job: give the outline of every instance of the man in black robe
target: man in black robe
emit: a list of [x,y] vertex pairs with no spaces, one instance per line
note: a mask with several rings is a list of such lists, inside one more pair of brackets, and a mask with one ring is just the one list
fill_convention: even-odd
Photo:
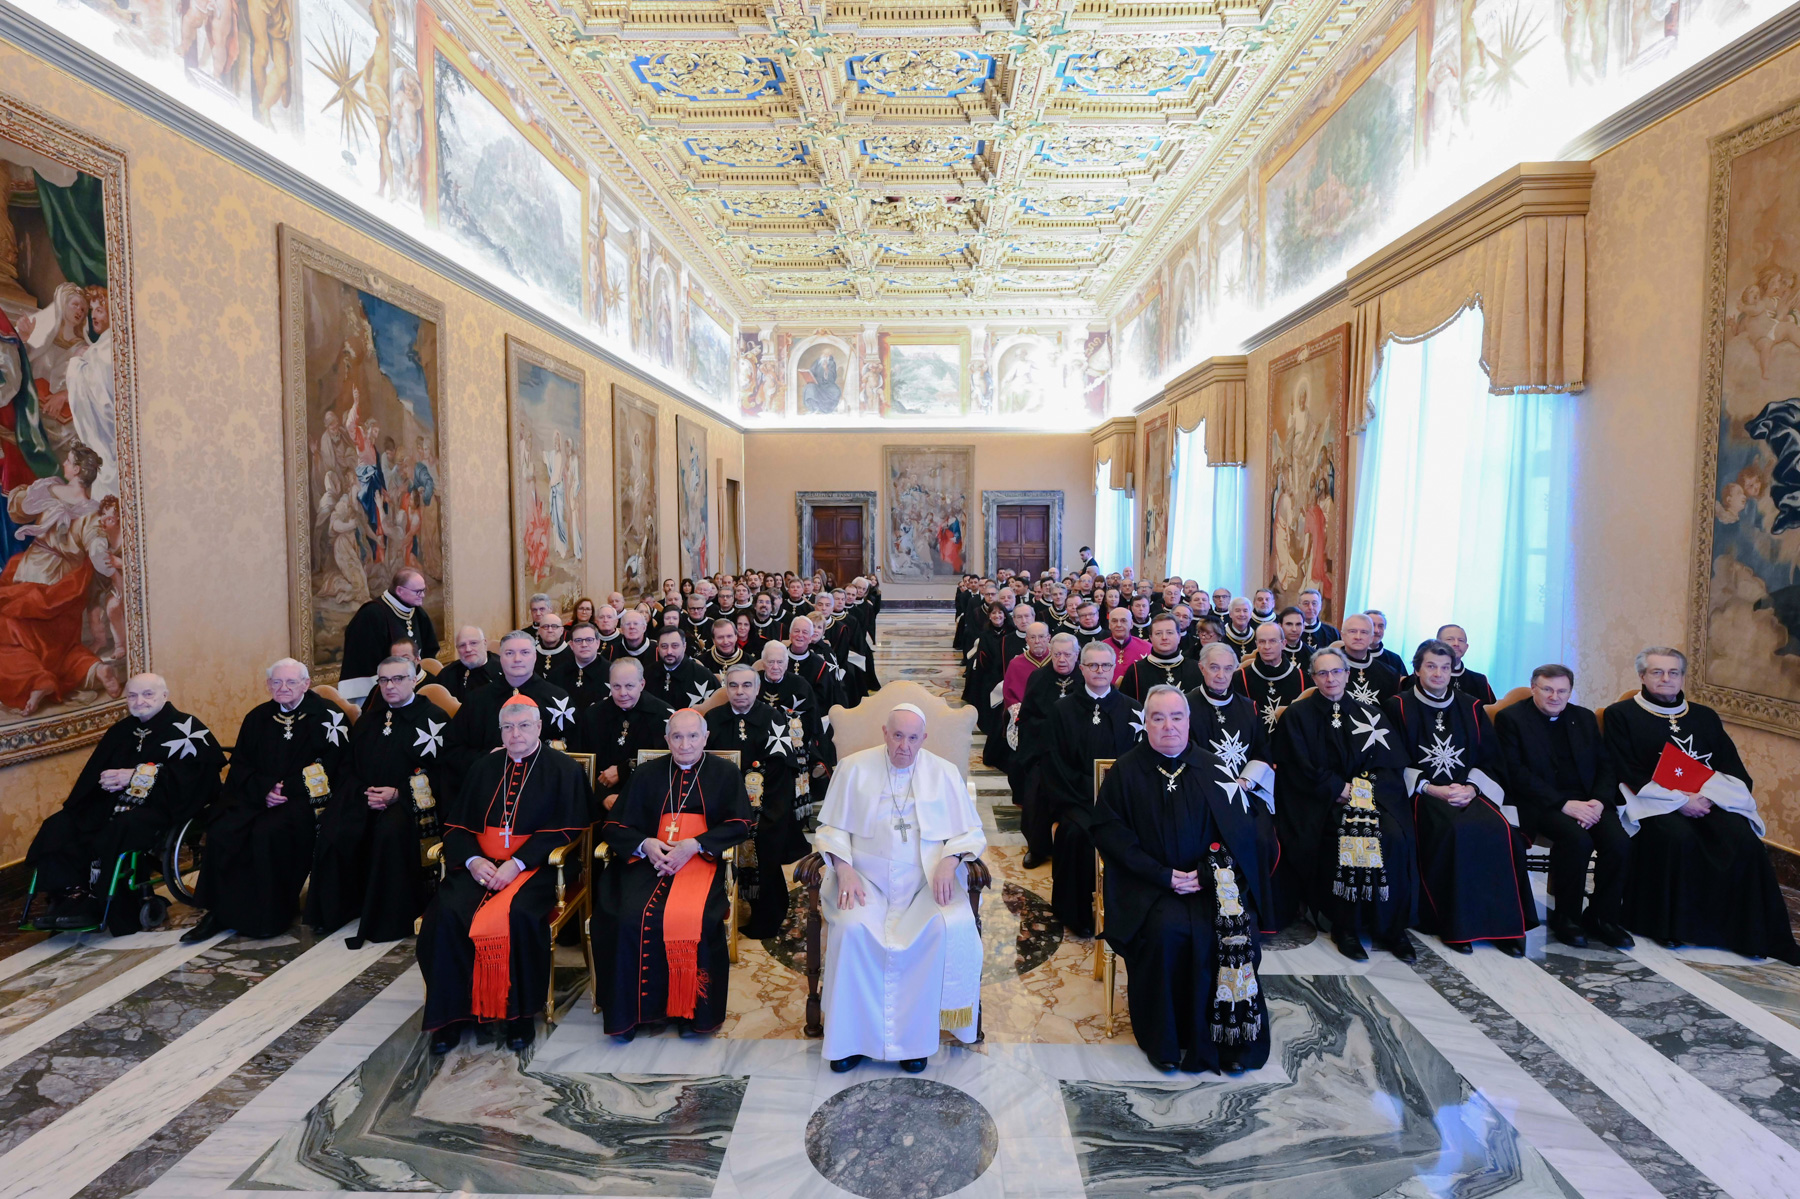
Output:
[[287,932],[299,910],[300,892],[312,865],[316,826],[315,809],[327,802],[349,741],[349,725],[344,712],[309,690],[310,672],[304,664],[289,658],[275,662],[266,673],[271,700],[253,709],[243,720],[234,745],[219,807],[206,832],[204,856],[196,888],[196,901],[207,913],[181,940],[193,943],[229,928],[248,938],[268,938]]
[[782,640],[782,635],[775,613],[774,599],[766,592],[758,592],[753,601],[751,627],[754,638],[764,645]]
[[720,856],[754,835],[754,817],[740,771],[724,759],[704,753],[708,732],[705,720],[691,708],[673,714],[666,734],[670,754],[639,768],[601,831],[614,858],[606,873],[593,937],[597,956],[605,948],[609,961],[595,964],[605,982],[604,1031],[628,1041],[640,1026],[675,1022],[683,1033],[715,1030],[726,1015],[729,981],[727,872]]
[[597,634],[597,647],[599,657],[609,663],[619,657],[619,646],[622,636],[618,610],[609,603],[601,605],[594,614],[594,624]]
[[[222,755],[212,733],[200,720],[169,703],[166,680],[156,674],[140,674],[128,679],[124,691],[128,715],[109,728],[95,747],[61,808],[46,819],[30,845],[26,860],[36,876],[36,890],[52,906],[35,924],[48,929],[91,929],[104,917],[110,932],[117,936],[139,930],[139,903],[114,873],[120,855],[134,851],[158,852],[169,833],[202,812],[217,796]],[[108,908],[109,887],[116,901]]]
[[565,691],[536,674],[537,643],[528,631],[516,630],[502,638],[500,647],[501,679],[466,695],[451,725],[444,750],[450,773],[448,784],[454,794],[460,795],[463,782],[478,760],[501,748],[499,714],[502,705],[516,694],[524,694],[538,704],[545,741],[564,741],[573,735],[576,719],[573,703]]
[[[1593,711],[1570,702],[1575,676],[1565,665],[1537,666],[1531,677],[1531,699],[1500,710],[1493,720],[1500,741],[1508,794],[1520,815],[1522,833],[1528,842],[1540,834],[1551,838],[1550,887],[1555,903],[1547,921],[1551,933],[1566,944],[1583,949],[1590,930],[1614,948],[1630,949],[1634,941],[1622,925],[1622,900],[1630,843],[1617,814],[1622,796]],[[1593,865],[1596,887],[1592,902],[1583,911],[1590,861]]]
[[499,680],[501,676],[499,656],[489,651],[483,630],[475,626],[465,626],[457,632],[455,642],[457,661],[443,667],[433,680],[441,685],[461,703],[469,694]]
[[696,591],[687,597],[682,618],[679,626],[687,643],[687,657],[697,660],[711,644],[714,614],[710,612],[705,596]]
[[667,722],[674,710],[657,698],[646,694],[642,667],[635,659],[625,658],[610,664],[608,697],[585,710],[578,717],[570,744],[573,751],[596,755],[596,793],[601,801],[597,819],[603,819],[626,787],[640,751],[664,748]]
[[1284,651],[1283,635],[1279,624],[1271,622],[1259,626],[1255,633],[1256,655],[1245,662],[1234,677],[1233,688],[1251,701],[1266,730],[1272,733],[1276,725],[1277,712],[1284,706],[1292,703],[1311,684],[1306,671],[1295,659]]
[[380,660],[388,656],[393,642],[402,637],[412,640],[423,657],[436,657],[440,643],[429,615],[422,607],[427,595],[424,575],[415,569],[405,568],[395,573],[390,589],[362,605],[345,626],[341,678],[345,680],[368,678],[373,675]]
[[750,909],[742,934],[758,940],[779,936],[788,913],[788,894],[784,867],[806,855],[809,845],[795,816],[796,796],[807,792],[799,758],[804,751],[793,735],[784,712],[772,705],[758,702],[761,676],[747,663],[738,663],[725,671],[726,704],[706,714],[708,748],[739,751],[739,768],[756,821],[752,862],[739,860],[739,888]]
[[1128,665],[1118,684],[1121,691],[1135,701],[1141,703],[1151,687],[1158,685],[1174,686],[1184,693],[1200,685],[1201,677],[1198,665],[1183,653],[1178,623],[1173,613],[1165,613],[1152,618],[1149,623],[1150,654]]
[[359,932],[346,943],[353,950],[368,941],[388,942],[412,935],[426,898],[420,857],[422,840],[441,832],[439,805],[448,799],[446,770],[442,752],[450,715],[413,693],[410,667],[404,658],[390,657],[379,664],[375,675],[382,702],[381,708],[366,710],[350,728],[348,751],[332,781],[332,795],[319,816],[317,848],[306,901],[305,922],[323,934],[360,915]]
[[577,714],[607,697],[610,661],[600,654],[601,639],[597,628],[589,622],[578,622],[569,632],[567,638],[570,657],[570,669],[563,685],[568,692]]
[[574,661],[561,616],[552,611],[543,613],[536,627],[537,657],[534,668],[538,676],[567,692],[574,670]]
[[1398,678],[1404,679],[1409,672],[1401,655],[1383,644],[1388,622],[1384,612],[1371,608],[1364,613],[1372,622],[1374,629],[1374,640],[1370,648],[1376,660],[1387,667]]
[[688,643],[684,634],[678,629],[665,628],[657,637],[657,663],[646,666],[646,682],[649,693],[676,710],[686,707],[698,707],[719,688],[719,682],[706,668],[687,656]]
[[1800,964],[1787,913],[1766,847],[1760,840],[1765,828],[1751,793],[1753,782],[1715,710],[1684,699],[1686,657],[1671,647],[1649,647],[1636,657],[1641,693],[1604,710],[1604,739],[1626,799],[1622,822],[1633,838],[1624,902],[1626,927],[1670,946],[1686,943],[1722,947],[1743,955]]
[[833,706],[848,706],[843,687],[844,671],[832,656],[828,647],[818,640],[816,625],[808,617],[796,617],[788,626],[789,669],[811,685],[826,718]]
[[770,642],[761,652],[762,679],[759,700],[778,709],[788,722],[790,735],[797,747],[797,768],[806,782],[806,794],[797,796],[795,816],[802,831],[810,831],[838,760],[835,744],[829,730],[829,716],[821,709],[812,686],[791,667],[787,648],[782,642]]
[[1305,644],[1311,649],[1325,648],[1340,640],[1340,631],[1322,620],[1323,601],[1322,592],[1314,587],[1301,591],[1297,601],[1297,606],[1303,618],[1302,637]]
[[1250,602],[1242,597],[1236,597],[1230,603],[1225,617],[1221,623],[1221,634],[1224,641],[1242,658],[1256,652],[1255,635],[1260,625],[1251,618]]
[[735,621],[730,618],[722,617],[713,621],[710,645],[697,656],[698,663],[722,685],[725,673],[731,667],[747,661],[747,654],[739,643]]
[[1289,705],[1274,731],[1271,744],[1276,774],[1276,823],[1282,850],[1278,884],[1284,893],[1304,902],[1317,919],[1329,924],[1338,950],[1353,961],[1368,960],[1361,938],[1365,934],[1404,962],[1414,961],[1415,951],[1405,929],[1415,921],[1419,880],[1413,818],[1402,773],[1408,761],[1402,739],[1378,709],[1362,705],[1347,695],[1347,668],[1339,651],[1324,650],[1315,655],[1317,691]]
[[533,1040],[535,1018],[547,1008],[552,952],[548,918],[556,902],[555,870],[546,865],[553,851],[576,840],[589,823],[593,803],[585,772],[572,758],[542,743],[542,721],[536,701],[522,694],[508,699],[495,721],[503,749],[478,761],[446,815],[442,850],[447,872],[423,918],[418,943],[419,966],[427,984],[422,1026],[432,1034],[431,1052],[442,1055],[456,1046],[469,1022],[505,1021],[508,1047],[520,1052]]
[[1271,1046],[1267,1007],[1255,970],[1260,961],[1259,930],[1268,909],[1272,860],[1251,812],[1252,800],[1242,791],[1221,788],[1236,777],[1231,769],[1190,741],[1189,704],[1178,688],[1158,684],[1148,696],[1144,710],[1144,742],[1126,751],[1109,771],[1092,814],[1092,835],[1106,864],[1106,940],[1126,959],[1128,1003],[1134,1035],[1149,1059],[1162,1070],[1239,1072],[1266,1064]]
[[[1274,774],[1269,736],[1249,699],[1230,689],[1238,661],[1228,646],[1215,643],[1202,649],[1199,660],[1201,684],[1188,691],[1190,736],[1196,747],[1216,757],[1231,773],[1219,785],[1236,788],[1251,798],[1250,815],[1256,825],[1271,869],[1279,859],[1279,844],[1274,822]],[[1288,899],[1272,877],[1266,906],[1260,912],[1265,930],[1280,929],[1297,914],[1297,897]]]
[[1280,628],[1283,638],[1283,652],[1303,669],[1309,668],[1313,647],[1306,641],[1304,617],[1298,608],[1291,606],[1282,610],[1274,623]]
[[655,640],[648,636],[649,618],[642,612],[634,608],[626,611],[619,617],[620,635],[612,656],[614,661],[627,657],[638,660],[645,669],[646,678],[656,659]]
[[1057,825],[1052,843],[1052,908],[1065,927],[1079,937],[1093,937],[1094,847],[1088,830],[1094,802],[1094,762],[1103,759],[1116,759],[1142,738],[1141,708],[1111,685],[1117,658],[1109,642],[1093,642],[1081,649],[1078,667],[1083,683],[1055,705],[1050,716],[1043,770]]
[[1366,706],[1380,706],[1399,692],[1401,675],[1391,670],[1372,650],[1374,640],[1373,623],[1368,616],[1358,613],[1346,617],[1337,647],[1341,650],[1349,670],[1348,694]]
[[1537,926],[1536,907],[1526,871],[1525,843],[1500,809],[1506,795],[1496,776],[1504,774],[1498,738],[1479,700],[1452,685],[1456,656],[1449,645],[1429,639],[1414,653],[1414,683],[1388,702],[1385,711],[1406,746],[1409,762],[1404,778],[1413,804],[1422,891],[1421,925],[1458,953],[1471,953],[1474,940],[1488,940],[1509,956],[1524,957],[1526,932]]
[[[1469,644],[1466,632],[1459,625],[1447,624],[1438,629],[1435,640],[1447,646],[1454,656],[1455,662],[1451,677],[1452,686],[1458,691],[1472,697],[1482,705],[1494,705],[1497,700],[1487,677],[1479,672],[1467,669],[1464,660]],[[1401,691],[1409,690],[1417,680],[1416,671],[1402,680]]]

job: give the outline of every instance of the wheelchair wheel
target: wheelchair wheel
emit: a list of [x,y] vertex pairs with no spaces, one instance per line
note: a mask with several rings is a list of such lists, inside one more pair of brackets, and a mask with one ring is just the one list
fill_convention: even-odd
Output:
[[142,928],[147,931],[161,928],[166,922],[170,906],[168,901],[157,895],[151,895],[143,900],[139,914],[139,921]]
[[187,876],[196,874],[199,869],[203,828],[197,817],[186,822],[172,833],[165,843],[161,857],[162,871],[165,884],[174,899],[189,906],[195,906],[195,896]]

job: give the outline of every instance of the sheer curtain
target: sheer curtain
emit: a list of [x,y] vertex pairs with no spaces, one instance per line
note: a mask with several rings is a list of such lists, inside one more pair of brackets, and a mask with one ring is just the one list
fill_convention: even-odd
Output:
[[1135,565],[1135,540],[1133,534],[1133,518],[1134,504],[1132,492],[1110,488],[1110,461],[1099,463],[1095,483],[1095,530],[1093,547],[1096,560],[1105,573],[1120,572]]
[[1208,591],[1228,586],[1234,594],[1243,594],[1245,469],[1240,466],[1211,467],[1205,455],[1204,422],[1191,432],[1177,432],[1173,498],[1169,536],[1170,574],[1197,581]]
[[1446,622],[1462,625],[1470,636],[1469,665],[1487,674],[1497,694],[1527,683],[1532,667],[1564,659],[1573,645],[1573,622],[1566,609],[1572,569],[1568,551],[1574,400],[1566,393],[1491,395],[1480,359],[1483,318],[1473,307],[1437,333],[1415,344],[1388,343],[1374,386],[1375,416],[1362,436],[1346,611],[1381,609],[1389,617],[1386,643],[1408,661],[1415,646]]

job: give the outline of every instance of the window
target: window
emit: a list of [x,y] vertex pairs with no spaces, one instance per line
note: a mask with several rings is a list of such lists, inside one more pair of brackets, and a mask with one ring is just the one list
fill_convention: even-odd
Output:
[[1497,694],[1527,683],[1532,667],[1566,659],[1573,645],[1568,547],[1573,439],[1573,398],[1563,393],[1492,395],[1480,359],[1483,319],[1479,309],[1470,309],[1445,328],[1416,344],[1389,343],[1374,385],[1375,417],[1362,435],[1347,610],[1383,609],[1389,619],[1386,643],[1409,662],[1415,646],[1446,622],[1463,625],[1470,638],[1469,665],[1487,674]]
[[1110,488],[1110,461],[1099,464],[1095,484],[1095,522],[1094,553],[1103,573],[1120,572],[1135,565],[1133,526],[1134,502],[1132,492]]
[[1169,573],[1197,581],[1208,591],[1228,586],[1235,595],[1243,592],[1244,511],[1245,469],[1241,466],[1211,467],[1205,455],[1204,422],[1191,432],[1177,432],[1172,507],[1169,535]]

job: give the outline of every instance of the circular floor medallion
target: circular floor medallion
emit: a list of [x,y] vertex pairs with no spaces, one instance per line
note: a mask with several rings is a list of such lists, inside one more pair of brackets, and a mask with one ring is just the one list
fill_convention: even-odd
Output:
[[970,1185],[986,1171],[996,1157],[999,1132],[991,1116],[981,1104],[962,1090],[922,1078],[888,1077],[852,1086],[827,1099],[813,1114],[806,1127],[806,1148],[811,1163],[830,1183],[865,1199],[937,1199]]

